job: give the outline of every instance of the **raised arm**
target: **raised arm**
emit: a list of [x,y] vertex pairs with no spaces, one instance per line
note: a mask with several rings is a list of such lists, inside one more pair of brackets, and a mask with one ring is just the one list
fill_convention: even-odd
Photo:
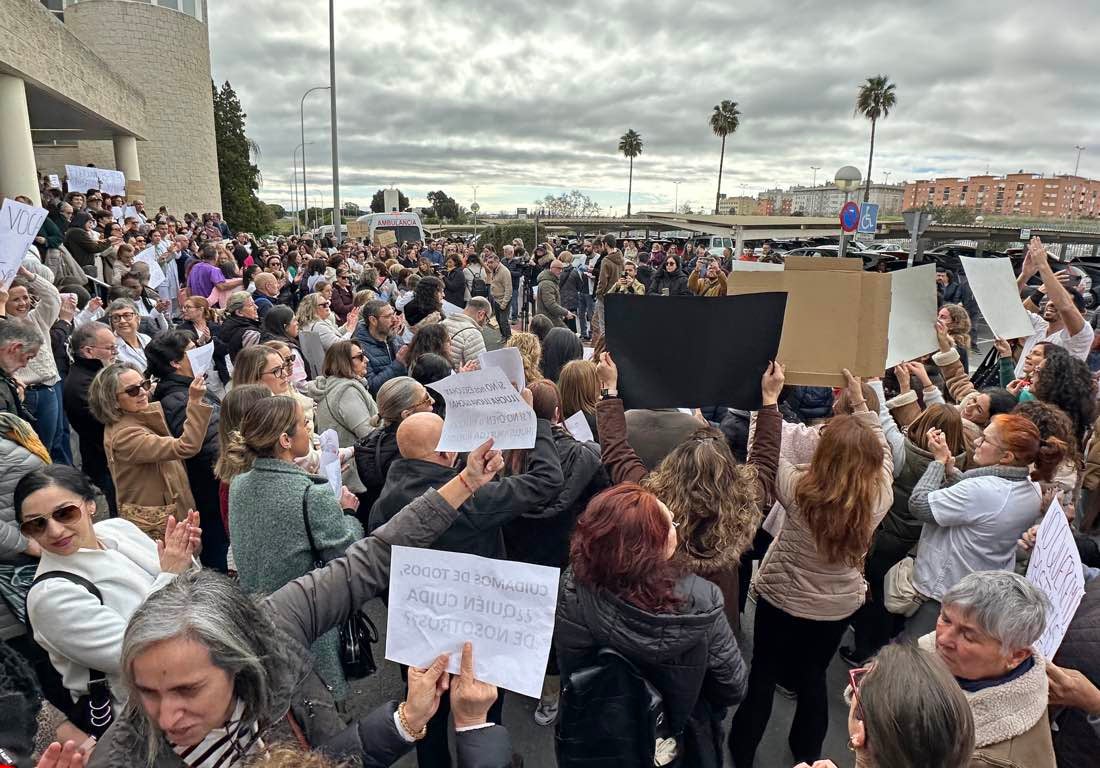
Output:
[[1056,308],[1061,319],[1070,335],[1074,336],[1080,332],[1085,324],[1084,318],[1077,309],[1069,292],[1057,277],[1049,263],[1046,251],[1040,239],[1036,236],[1031,238],[1028,247],[1028,256],[1032,261],[1043,282],[1048,299]]
[[597,404],[597,426],[600,437],[602,460],[607,467],[612,484],[627,482],[640,482],[650,472],[627,441],[627,432],[623,402],[618,396],[617,384],[618,378],[617,369],[609,353],[603,352],[597,367],[597,375],[601,388],[607,390],[609,398],[600,400]]
[[176,459],[185,459],[193,457],[201,450],[213,408],[202,401],[206,390],[204,378],[198,377],[190,384],[183,431],[180,438],[161,436],[141,427],[124,427],[113,442],[112,451],[116,461],[149,464]]
[[904,465],[906,453],[905,446],[905,439],[891,413],[887,404],[881,379],[876,379],[868,382],[869,387],[876,393],[880,404],[878,416],[880,425],[890,450],[894,468],[893,474],[896,479]]
[[784,369],[779,363],[771,362],[762,377],[762,409],[756,413],[755,428],[752,432],[747,457],[747,463],[756,467],[758,471],[758,481],[761,494],[761,509],[769,509],[775,500],[775,484],[778,468],[782,437],[782,416],[778,409],[778,398],[785,382]]

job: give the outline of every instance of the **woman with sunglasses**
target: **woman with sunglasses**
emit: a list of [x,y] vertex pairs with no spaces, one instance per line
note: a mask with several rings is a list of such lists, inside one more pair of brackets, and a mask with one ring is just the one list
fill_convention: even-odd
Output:
[[669,253],[660,266],[655,265],[656,271],[647,292],[648,295],[659,295],[672,296],[691,295],[687,276],[682,272],[680,257]]
[[161,404],[150,401],[151,383],[135,365],[125,362],[116,362],[99,370],[89,389],[88,404],[92,413],[104,426],[104,450],[115,487],[120,516],[132,521],[152,537],[159,534],[169,513],[181,520],[196,506],[183,460],[193,458],[201,450],[213,410],[204,400],[206,389],[203,377],[194,378],[189,385],[182,432],[178,438],[169,430]]
[[[320,433],[330,428],[335,430],[341,448],[350,448],[373,431],[373,420],[378,412],[378,407],[364,384],[368,365],[365,355],[357,343],[343,339],[330,346],[325,354],[323,375],[307,383],[303,394],[311,397],[316,404],[314,412],[315,427]],[[344,472],[344,483],[356,494],[366,491],[353,466],[349,465]]]
[[[896,644],[885,647],[867,667],[850,670],[845,698],[849,706],[848,719],[849,749],[854,752],[856,768],[968,768],[975,745],[975,725],[971,708],[962,690],[943,661],[935,654],[925,652],[910,644]],[[804,762],[794,768],[837,768],[831,760],[820,760],[811,765]]]
[[140,320],[140,314],[136,305],[130,298],[117,298],[108,305],[106,314],[109,323],[115,335],[119,361],[129,363],[143,371],[147,364],[144,348],[150,342],[150,337],[138,331]]
[[[27,597],[28,619],[36,641],[45,649],[69,694],[69,700],[51,701],[78,727],[88,732],[87,703],[77,701],[88,694],[92,670],[104,673],[116,718],[127,700],[119,677],[122,640],[129,619],[149,594],[190,567],[201,536],[196,513],[168,520],[155,541],[122,517],[94,523],[96,489],[78,469],[55,464],[27,473],[16,486],[13,497],[20,532],[41,549],[40,565]],[[102,600],[82,584],[82,580],[95,586]]]
[[271,308],[266,314],[261,323],[260,343],[275,341],[287,346],[292,350],[294,357],[294,371],[292,375],[292,382],[303,381],[312,375],[308,364],[301,352],[297,338],[299,329],[299,325],[292,308],[282,305],[278,305]]
[[296,317],[299,331],[307,331],[315,333],[319,336],[322,346],[326,351],[336,342],[350,338],[356,327],[359,317],[359,308],[352,308],[346,315],[346,322],[338,327],[334,321],[334,315],[331,302],[318,293],[311,293],[304,297],[299,305]]

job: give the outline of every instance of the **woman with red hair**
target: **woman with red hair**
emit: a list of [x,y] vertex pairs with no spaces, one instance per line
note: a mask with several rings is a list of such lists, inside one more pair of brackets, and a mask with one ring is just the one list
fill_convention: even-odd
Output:
[[[559,740],[584,738],[585,733],[570,733],[576,722],[570,716],[569,675],[597,664],[598,651],[609,647],[627,659],[662,694],[667,728],[677,743],[674,749],[682,765],[721,766],[721,730],[726,708],[738,704],[745,690],[746,668],[724,613],[721,594],[714,584],[686,571],[675,557],[678,542],[671,512],[656,496],[633,483],[622,483],[596,496],[578,520],[570,545],[570,567],[563,573],[554,637],[563,684]],[[610,747],[605,741],[590,744],[593,756]]]
[[1042,438],[1034,422],[1017,414],[1001,414],[992,419],[976,442],[971,463],[977,468],[961,473],[957,471],[943,432],[930,429],[927,442],[934,459],[914,488],[908,506],[913,517],[924,522],[912,575],[912,586],[925,600],[906,624],[905,634],[914,639],[935,629],[940,610],[940,598],[970,572],[1014,569],[1016,544],[1022,533],[1042,514],[1042,495],[1037,481],[1050,482],[1066,454],[1067,444],[1055,437]]

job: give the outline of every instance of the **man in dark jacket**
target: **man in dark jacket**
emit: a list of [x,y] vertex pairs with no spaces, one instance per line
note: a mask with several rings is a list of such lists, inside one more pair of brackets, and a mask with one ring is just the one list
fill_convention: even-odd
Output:
[[96,255],[110,248],[113,244],[109,239],[97,239],[90,233],[89,226],[94,220],[90,215],[83,211],[74,215],[70,223],[70,227],[65,234],[64,245],[69,252],[81,267],[94,267]]
[[[203,401],[213,408],[201,449],[196,455],[183,461],[200,519],[202,534],[202,550],[200,558],[203,565],[223,572],[227,571],[227,552],[229,541],[221,519],[217,479],[214,475],[214,468],[219,452],[218,428],[221,402],[207,390]],[[190,387],[194,377],[187,351],[195,346],[189,333],[185,331],[168,331],[151,340],[145,349],[149,374],[157,378],[157,385],[151,400],[161,404],[167,426],[173,436],[179,438],[183,433]]]
[[360,346],[367,358],[368,364],[367,386],[372,396],[376,395],[380,387],[389,379],[406,374],[407,345],[399,347],[396,335],[400,327],[400,322],[393,307],[387,302],[378,299],[367,302],[364,307],[361,320],[355,332],[355,340]]
[[88,393],[93,379],[104,366],[114,362],[118,353],[116,340],[110,328],[100,322],[90,322],[75,329],[69,339],[68,348],[73,361],[63,385],[63,407],[70,426],[78,433],[82,470],[105,495],[112,517],[117,515],[116,497],[104,450],[104,426],[92,416],[88,406]]
[[[581,309],[582,295],[588,292],[587,279],[584,272],[577,267],[574,263],[570,262],[565,266],[559,279],[561,304],[576,316],[573,320],[567,321],[567,325],[575,332],[579,332],[581,337],[588,337],[588,330],[587,319]],[[569,256],[568,252],[563,252],[563,256]]]
[[1048,664],[1047,671],[1050,684],[1050,706],[1058,728],[1053,733],[1054,746],[1058,768],[1083,768],[1094,765],[1100,748],[1100,649],[1100,579],[1086,583],[1086,592],[1069,626],[1052,664]]
[[[505,556],[501,526],[522,514],[544,507],[556,497],[563,482],[561,467],[548,420],[538,419],[535,445],[529,454],[526,472],[489,483],[476,491],[458,510],[459,516],[432,546],[438,550],[464,553],[499,559]],[[397,429],[397,441],[401,456],[392,463],[383,493],[371,511],[369,531],[373,531],[391,520],[410,502],[434,488],[440,488],[460,472],[454,467],[458,454],[435,451],[442,433],[443,420],[431,413],[417,413],[406,418]],[[448,698],[444,698],[428,727],[428,737],[417,744],[418,763],[422,766],[451,766],[446,735],[446,724],[450,707]],[[502,691],[489,714],[490,722],[499,722],[504,699]]]
[[572,312],[561,304],[561,299],[559,279],[563,271],[563,264],[555,258],[547,268],[542,271],[538,278],[538,293],[536,299],[536,314],[546,315],[553,323],[555,327],[566,327],[566,320],[572,320],[574,316]]

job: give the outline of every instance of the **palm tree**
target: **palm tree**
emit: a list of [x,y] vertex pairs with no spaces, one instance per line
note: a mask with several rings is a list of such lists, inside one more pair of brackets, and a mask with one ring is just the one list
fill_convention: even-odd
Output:
[[862,115],[871,121],[871,133],[870,150],[864,195],[864,202],[869,201],[869,190],[871,182],[871,173],[874,149],[876,123],[878,119],[885,119],[896,103],[895,85],[889,82],[888,76],[882,75],[867,78],[866,84],[860,85],[854,114]]
[[641,137],[635,130],[629,129],[621,138],[617,149],[628,158],[630,162],[630,172],[628,188],[627,218],[631,216],[632,176],[633,159],[642,153],[643,143]]
[[714,213],[718,214],[718,209],[724,160],[724,153],[727,136],[734,133],[738,128],[741,114],[737,108],[737,102],[723,100],[720,104],[715,106],[709,122],[711,129],[715,135],[721,137],[722,143]]

